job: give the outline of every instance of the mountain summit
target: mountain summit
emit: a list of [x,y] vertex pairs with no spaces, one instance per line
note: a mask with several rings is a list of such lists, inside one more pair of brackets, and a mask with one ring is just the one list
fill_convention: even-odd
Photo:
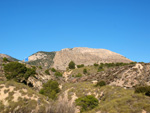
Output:
[[70,61],[74,61],[77,65],[81,64],[88,65],[93,65],[95,63],[113,63],[120,62],[127,63],[132,62],[132,61],[119,54],[116,53],[105,49],[97,49],[82,47],[76,47],[71,49],[68,48],[60,50],[62,51],[52,52],[38,52],[34,54],[29,57],[29,63],[32,64],[37,65],[41,65],[47,67],[47,68],[52,67],[53,67],[60,70],[65,70],[67,68]]

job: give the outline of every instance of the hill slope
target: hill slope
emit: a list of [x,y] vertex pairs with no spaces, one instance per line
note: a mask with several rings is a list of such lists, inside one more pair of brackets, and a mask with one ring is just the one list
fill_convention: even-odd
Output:
[[18,59],[17,59],[5,54],[0,54],[0,59],[3,59],[5,57],[10,61],[18,61]]

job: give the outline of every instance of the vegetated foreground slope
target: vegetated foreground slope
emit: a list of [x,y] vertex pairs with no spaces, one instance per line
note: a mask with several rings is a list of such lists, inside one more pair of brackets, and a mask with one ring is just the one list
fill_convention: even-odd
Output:
[[[72,75],[71,76],[68,76],[68,81],[73,82],[93,81],[96,81],[103,80],[107,82],[107,84],[117,86],[129,88],[135,87],[137,85],[150,85],[150,64],[148,63],[134,63],[136,64],[131,64],[123,66],[106,67],[104,66],[101,70],[100,68],[100,72],[97,72],[101,66],[96,66],[98,67],[92,66],[88,66],[76,69],[74,69],[70,75]],[[76,77],[76,76],[79,72],[80,73],[83,75],[80,77]],[[83,71],[85,69],[87,69],[87,73],[85,74],[83,74]],[[72,76],[73,75],[74,75],[73,78]]]
[[[145,95],[144,93],[142,94],[135,93],[134,87],[139,85],[145,86],[145,85],[149,86],[150,80],[150,64],[142,63],[137,63],[119,63],[95,64],[91,66],[83,66],[79,68],[74,69],[70,69],[66,71],[62,71],[54,69],[46,69],[38,66],[24,65],[31,68],[36,70],[35,76],[31,76],[27,79],[27,83],[33,84],[28,86],[28,84],[24,85],[24,82],[20,83],[15,82],[11,80],[7,82],[5,79],[1,80],[0,85],[0,111],[5,113],[10,112],[16,112],[31,113],[29,112],[39,113],[43,112],[50,113],[77,113],[81,111],[81,106],[76,106],[76,99],[84,97],[91,95],[95,97],[99,101],[98,105],[89,110],[83,112],[88,113],[139,113],[150,112],[150,100],[149,102],[150,97]],[[48,80],[54,80],[59,82],[60,91],[57,98],[53,101],[46,96],[39,94],[39,91]],[[106,86],[95,86],[95,83],[99,81],[104,81],[106,84]],[[2,60],[1,70],[3,73],[3,66],[8,64],[10,62],[3,62]],[[47,87],[45,91],[49,92]]]
[[96,87],[90,82],[78,82],[73,84],[71,83],[69,83],[65,84],[62,90],[63,93],[64,91],[66,95],[64,96],[67,96],[68,100],[72,101],[72,99],[80,97],[83,97],[87,95],[92,95],[98,99],[99,101],[99,103],[97,107],[92,110],[84,112],[87,113],[142,113],[142,111],[149,112],[150,112],[150,100],[149,102],[150,97],[146,96],[145,96],[142,94],[138,94],[134,93],[134,89],[125,89],[121,87],[114,86],[110,86]]
[[46,106],[47,106],[49,102],[47,100],[46,102],[46,97],[43,97],[45,96],[39,94],[27,86],[23,84],[12,81],[3,82],[5,81],[0,81],[0,113],[9,113],[7,112],[14,113],[35,113],[39,112],[44,113],[46,112]]
[[64,49],[60,50],[62,51],[52,52],[38,52],[34,54],[29,57],[29,64],[36,65],[40,65],[46,67],[53,67],[59,70],[66,70],[70,61],[74,61],[77,65],[81,64],[88,65],[93,65],[95,63],[110,63],[115,62],[113,63],[120,62],[127,63],[132,62],[132,61],[119,54],[115,53],[105,49],[96,49],[81,47],[75,47],[77,48],[68,49],[70,48]]

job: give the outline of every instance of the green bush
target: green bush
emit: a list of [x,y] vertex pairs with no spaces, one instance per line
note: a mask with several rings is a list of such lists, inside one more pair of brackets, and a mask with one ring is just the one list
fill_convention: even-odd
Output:
[[55,75],[57,77],[62,77],[62,73],[59,72],[55,72],[54,76]]
[[48,68],[46,71],[45,69],[45,74],[50,75],[49,70]]
[[27,80],[30,76],[34,76],[36,72],[35,71],[34,69],[28,68],[23,64],[16,62],[11,62],[9,63],[5,65],[4,64],[4,69],[5,75],[8,80],[13,79],[16,81],[20,82],[22,80],[26,79]]
[[54,68],[51,69],[52,72],[56,72],[56,69]]
[[49,97],[49,98],[54,99],[55,99],[57,95],[60,91],[58,82],[57,81],[49,80],[47,83],[43,84],[43,88],[41,89],[39,93]]
[[103,71],[104,71],[103,66],[101,64],[98,68],[98,72]]
[[95,67],[99,66],[99,64],[95,63],[94,64]]
[[106,85],[106,82],[104,81],[99,81],[96,85],[96,86],[100,86],[101,87]]
[[3,62],[8,62],[9,61],[5,56],[3,59]]
[[91,110],[97,106],[98,106],[99,102],[98,101],[94,96],[90,95],[82,97],[81,97],[75,100],[76,105],[81,107],[81,112],[87,111]]
[[83,73],[86,74],[87,74],[87,69],[83,69]]
[[150,90],[145,93],[146,96],[150,96]]
[[42,69],[42,66],[39,66],[39,69]]
[[82,75],[83,74],[79,73],[74,77],[82,77]]
[[140,86],[135,88],[135,93],[144,93],[145,95],[145,93],[150,91],[150,87],[148,86]]
[[69,69],[75,69],[75,63],[72,61],[71,61],[68,66],[69,66]]
[[81,68],[84,67],[84,64],[80,64],[82,65],[77,65],[77,68]]

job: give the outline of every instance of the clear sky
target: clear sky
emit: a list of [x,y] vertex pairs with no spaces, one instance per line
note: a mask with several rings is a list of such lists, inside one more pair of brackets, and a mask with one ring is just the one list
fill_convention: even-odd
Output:
[[96,48],[102,48],[110,50],[118,53],[123,55],[128,58],[134,61],[138,61],[150,62],[150,0],[0,0],[0,53],[2,53],[10,55],[21,60],[30,55],[38,51],[56,51],[60,50],[64,48],[83,47]]

